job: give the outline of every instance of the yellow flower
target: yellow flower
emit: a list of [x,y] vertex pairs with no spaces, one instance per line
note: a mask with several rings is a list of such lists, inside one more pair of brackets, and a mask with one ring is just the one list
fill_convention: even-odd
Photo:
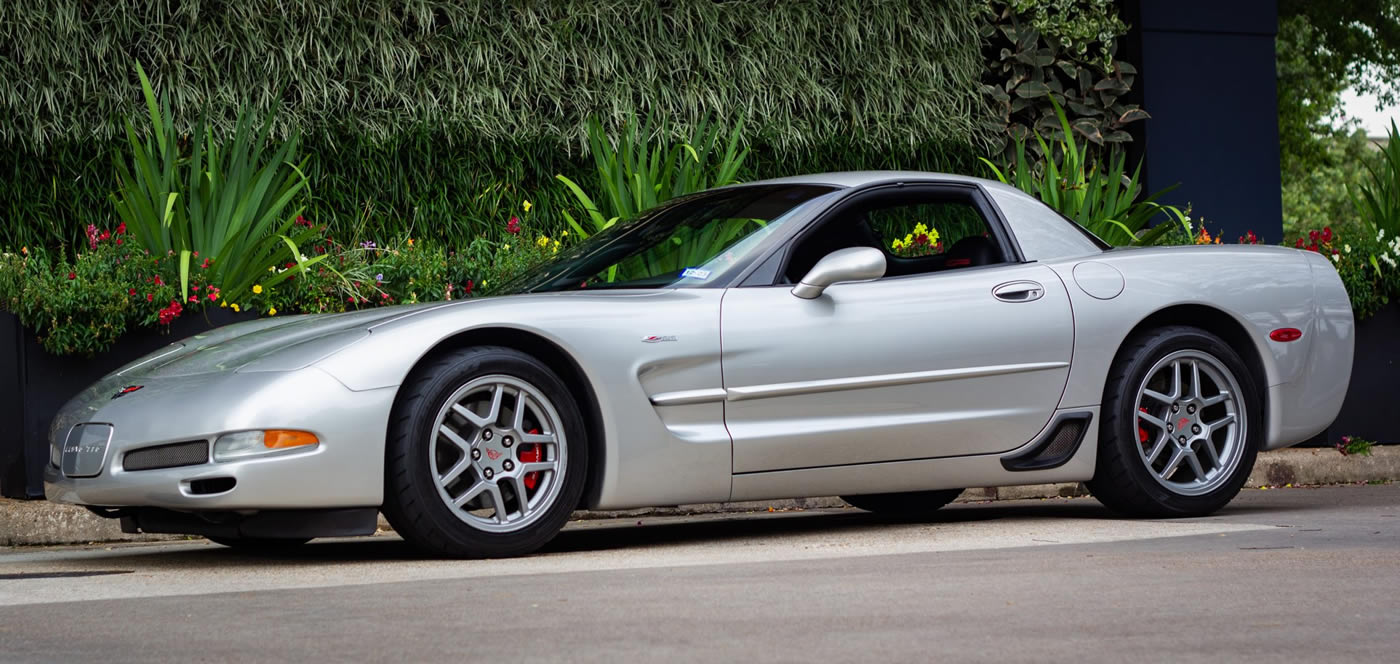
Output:
[[277,311],[275,307],[271,307],[268,312],[268,315],[272,316],[276,316]]
[[913,230],[914,234],[928,234],[928,230],[927,226],[923,223],[917,223]]
[[228,305],[227,301],[221,301],[220,304],[220,308],[226,308]]
[[511,245],[509,244],[505,244],[503,247],[504,250],[508,251],[511,249]]
[[529,200],[525,200],[522,207],[525,212],[529,212],[533,205]]
[[235,304],[231,305],[231,307],[235,313],[241,312],[240,311],[240,307],[239,305],[235,303]]
[[253,294],[260,294],[264,291],[260,284],[255,284],[252,289]]
[[557,240],[552,243],[552,253],[557,254],[562,244]]
[[561,237],[567,237],[569,234],[570,233],[566,230],[561,232]]
[[268,271],[270,272],[274,272],[276,271],[276,267],[275,265],[273,266],[269,266]]
[[546,236],[539,236],[536,242],[536,245],[541,248],[546,247],[549,243],[549,238]]
[[892,248],[896,250],[900,250],[904,247],[904,243],[899,239],[895,239],[892,243]]
[[412,238],[408,238],[407,241],[407,245],[411,247],[414,245],[414,241]]
[[28,255],[29,253],[27,246],[23,246],[21,251],[23,255]]

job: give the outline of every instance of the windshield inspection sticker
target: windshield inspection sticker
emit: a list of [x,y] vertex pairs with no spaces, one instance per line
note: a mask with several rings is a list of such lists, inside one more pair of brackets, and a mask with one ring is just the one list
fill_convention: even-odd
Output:
[[710,275],[712,271],[704,269],[691,267],[692,268],[685,268],[681,273],[681,278],[686,279],[707,279]]

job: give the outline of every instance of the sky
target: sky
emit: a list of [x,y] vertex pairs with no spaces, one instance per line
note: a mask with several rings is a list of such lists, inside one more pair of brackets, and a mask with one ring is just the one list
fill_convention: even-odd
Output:
[[1385,136],[1392,120],[1400,126],[1400,107],[1391,106],[1378,111],[1376,107],[1377,101],[1374,95],[1360,94],[1354,90],[1348,89],[1342,93],[1342,102],[1346,117],[1360,119],[1362,128],[1366,131],[1367,137]]

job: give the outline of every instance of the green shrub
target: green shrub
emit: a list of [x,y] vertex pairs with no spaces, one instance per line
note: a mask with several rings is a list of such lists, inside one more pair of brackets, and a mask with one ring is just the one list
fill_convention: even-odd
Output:
[[493,197],[504,190],[515,206],[528,199],[553,232],[565,227],[559,210],[581,211],[553,178],[560,173],[580,183],[588,174],[586,118],[597,117],[608,127],[645,114],[667,119],[671,139],[693,136],[702,119],[746,120],[749,157],[741,180],[828,170],[895,167],[967,172],[992,138],[976,85],[983,65],[978,34],[980,0],[800,3],[692,0],[666,3],[582,0],[502,6],[485,0],[427,0],[415,3],[290,0],[159,3],[140,1],[25,0],[0,3],[0,80],[21,82],[0,91],[0,246],[77,244],[86,225],[111,226],[109,157],[125,135],[120,118],[142,112],[128,61],[140,58],[160,90],[169,91],[178,134],[190,134],[205,110],[216,133],[232,134],[240,113],[277,113],[271,133],[280,139],[300,131],[313,189],[306,216],[322,220],[348,239],[356,227],[370,235],[433,238],[461,248],[484,233],[495,242],[514,208],[499,209]]
[[0,309],[12,312],[49,353],[91,355],[106,350],[133,326],[159,326],[186,312],[195,311],[219,299],[219,290],[208,282],[203,270],[196,267],[190,279],[191,295],[182,299],[179,286],[172,278],[176,261],[171,255],[150,254],[131,242],[120,226],[115,235],[94,230],[90,248],[71,260],[62,252],[49,252],[38,248],[0,254]]
[[297,136],[265,153],[271,121],[255,132],[247,115],[240,118],[231,141],[216,139],[211,128],[201,122],[183,150],[174,126],[168,94],[157,100],[143,69],[136,65],[150,120],[150,134],[142,139],[130,121],[125,124],[131,165],[114,158],[119,189],[110,197],[124,226],[130,227],[135,240],[156,254],[170,253],[178,258],[182,300],[187,294],[191,260],[203,251],[208,277],[224,286],[232,295],[250,288],[267,267],[289,260],[297,262],[299,270],[322,259],[302,259],[295,244],[310,237],[311,231],[297,228],[297,212],[286,212],[308,183],[295,162]]
[[1058,140],[1063,137],[1055,101],[1071,119],[1070,124],[1095,154],[1100,147],[1131,141],[1127,125],[1150,116],[1136,105],[1123,102],[1135,81],[1136,69],[1130,64],[1116,59],[1117,40],[1128,33],[1113,0],[985,0],[986,16],[981,26],[986,64],[981,89],[995,115],[989,121],[1009,159],[1013,154],[1016,139],[1028,139],[1032,131]]
[[[1157,204],[1154,200],[1170,190],[1160,191],[1144,197],[1139,176],[1140,166],[1128,174],[1126,170],[1126,156],[1119,150],[1108,151],[1101,160],[1090,157],[1087,144],[1075,139],[1066,116],[1056,103],[1050,101],[1061,125],[1063,140],[1047,142],[1037,133],[1033,134],[1039,150],[1039,158],[1028,156],[1027,141],[1021,137],[1014,141],[1014,162],[1001,169],[984,157],[983,162],[1001,182],[1012,185],[1034,196],[1111,244],[1120,245],[1153,244],[1174,230],[1181,229],[1185,238],[1191,235],[1187,214],[1174,207]],[[1150,224],[1159,215],[1167,217],[1168,223]]]
[[1369,226],[1371,231],[1384,231],[1392,237],[1400,236],[1400,132],[1392,119],[1388,133],[1386,145],[1380,150],[1380,159],[1374,164],[1367,164],[1367,177],[1351,192],[1358,214]]
[[626,121],[615,139],[608,136],[596,118],[589,123],[589,145],[595,168],[594,193],[591,197],[580,185],[564,175],[556,176],[577,199],[587,215],[582,226],[567,210],[563,213],[571,228],[583,239],[620,221],[630,219],[642,212],[670,199],[734,183],[748,151],[740,147],[742,123],[736,124],[726,137],[718,124],[700,123],[693,138],[665,145],[668,132],[650,122]]

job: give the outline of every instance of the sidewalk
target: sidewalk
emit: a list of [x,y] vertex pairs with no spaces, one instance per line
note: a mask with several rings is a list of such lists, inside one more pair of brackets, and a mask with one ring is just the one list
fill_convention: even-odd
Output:
[[[1344,456],[1331,449],[1286,449],[1260,454],[1246,486],[1247,490],[1269,487],[1400,481],[1400,446],[1377,446],[1370,457]],[[40,501],[0,500],[0,546],[74,544],[115,541],[147,541],[181,538],[167,535],[130,535],[122,533],[116,520],[97,517],[83,508]],[[587,519],[841,507],[846,504],[835,496],[787,500],[700,504],[618,511],[579,511],[574,518]],[[956,502],[963,502],[1088,496],[1082,484],[1056,484],[968,489]],[[381,528],[387,527],[381,517]]]

